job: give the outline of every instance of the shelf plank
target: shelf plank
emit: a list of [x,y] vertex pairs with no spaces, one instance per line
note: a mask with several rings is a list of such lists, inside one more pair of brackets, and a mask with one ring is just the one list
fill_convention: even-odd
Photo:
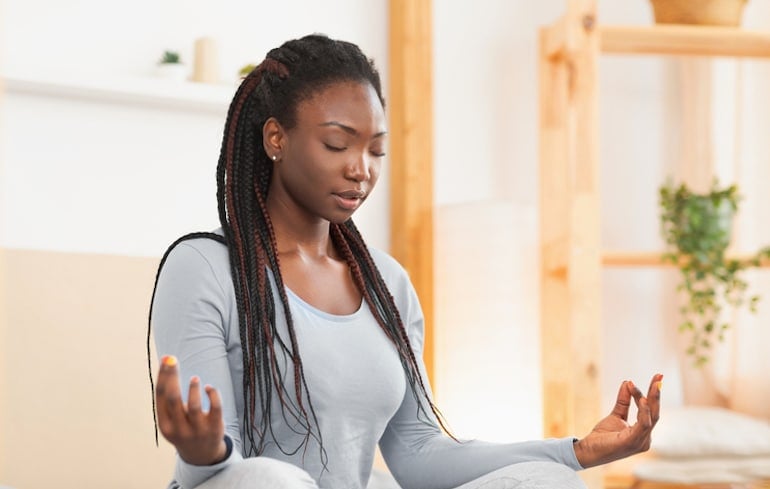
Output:
[[[603,267],[626,268],[653,268],[658,267],[673,268],[674,264],[662,261],[661,252],[649,251],[638,252],[630,251],[606,251],[601,254],[601,263]],[[552,276],[564,276],[567,270],[568,255],[571,251],[565,240],[558,240],[543,247],[541,251],[544,270]],[[748,260],[754,257],[746,252],[728,256],[729,259]],[[758,268],[770,268],[770,259],[762,259]]]
[[[637,252],[612,251],[602,253],[602,265],[606,267],[632,268],[641,267],[674,267],[674,264],[667,262],[664,263],[661,257],[661,253],[652,251],[648,252]],[[753,255],[744,253],[727,257],[731,259],[747,260],[751,259]],[[760,262],[760,268],[770,268],[770,260],[765,259]]]
[[646,54],[692,56],[720,56],[743,57],[770,58],[770,33],[727,27],[671,25],[635,26],[599,26],[602,53],[619,54]]
[[7,93],[52,97],[75,100],[126,105],[138,105],[178,110],[188,110],[226,114],[230,101],[237,87],[234,83],[217,85],[159,79],[146,77],[102,78],[77,78],[62,76],[4,74],[3,80]]

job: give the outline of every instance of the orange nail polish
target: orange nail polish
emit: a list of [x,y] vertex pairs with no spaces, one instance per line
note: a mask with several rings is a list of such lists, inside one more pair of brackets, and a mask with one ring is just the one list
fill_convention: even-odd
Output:
[[163,365],[167,367],[173,367],[177,365],[177,361],[176,357],[172,355],[167,355],[169,356],[165,356],[162,360]]

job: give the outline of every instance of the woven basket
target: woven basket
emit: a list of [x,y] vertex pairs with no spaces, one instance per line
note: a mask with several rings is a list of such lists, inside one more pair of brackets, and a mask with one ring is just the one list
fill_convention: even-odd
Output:
[[748,0],[651,0],[656,23],[673,24],[686,24],[732,26],[740,25],[743,8]]

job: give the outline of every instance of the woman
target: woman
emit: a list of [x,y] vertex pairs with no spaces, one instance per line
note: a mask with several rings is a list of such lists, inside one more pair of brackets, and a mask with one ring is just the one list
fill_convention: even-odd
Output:
[[[423,319],[417,297],[404,270],[390,256],[366,246],[350,217],[372,191],[378,179],[386,146],[387,131],[379,74],[355,45],[315,35],[287,42],[275,50],[243,81],[229,109],[217,173],[220,231],[187,236],[173,245],[162,261],[151,311],[158,353],[162,356],[156,391],[158,428],[179,452],[173,486],[188,488],[366,488],[377,443],[394,477],[403,488],[476,488],[496,480],[505,485],[531,480],[534,487],[582,487],[573,470],[611,461],[646,449],[659,411],[659,376],[655,376],[646,399],[630,381],[621,386],[615,410],[582,440],[559,439],[509,444],[457,441],[441,433],[443,424],[433,403],[422,364]],[[631,428],[625,422],[632,397],[639,408],[638,422]],[[189,389],[181,390],[180,379],[189,379]]]

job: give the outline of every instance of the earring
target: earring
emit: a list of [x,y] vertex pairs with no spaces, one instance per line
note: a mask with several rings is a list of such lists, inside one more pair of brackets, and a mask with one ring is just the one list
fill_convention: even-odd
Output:
[[275,161],[277,160],[277,155],[272,155],[272,160]]

